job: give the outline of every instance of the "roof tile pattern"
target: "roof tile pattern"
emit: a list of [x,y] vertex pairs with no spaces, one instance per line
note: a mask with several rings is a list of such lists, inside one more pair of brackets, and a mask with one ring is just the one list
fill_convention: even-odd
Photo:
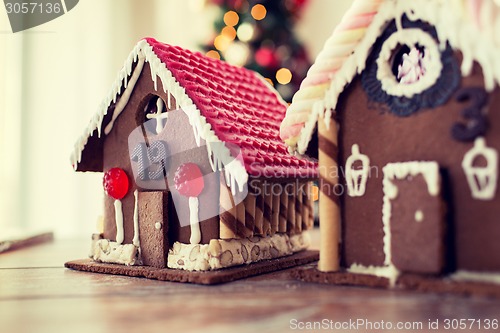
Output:
[[165,65],[196,105],[217,136],[220,140],[240,147],[245,167],[249,175],[277,178],[284,177],[315,177],[317,164],[313,161],[304,158],[300,159],[289,154],[287,146],[282,142],[279,136],[280,125],[285,116],[287,105],[267,83],[258,74],[244,68],[236,67],[219,60],[206,57],[200,53],[195,53],[176,46],[161,43],[151,38],[146,39],[156,55]]

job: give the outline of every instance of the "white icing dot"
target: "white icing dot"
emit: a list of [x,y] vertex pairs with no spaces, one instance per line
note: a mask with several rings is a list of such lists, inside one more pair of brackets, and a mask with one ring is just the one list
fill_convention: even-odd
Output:
[[162,226],[161,222],[156,222],[155,224],[155,228],[158,230],[159,230],[163,227]]
[[418,222],[422,222],[424,218],[424,214],[423,214],[422,210],[417,210],[415,213],[415,221]]

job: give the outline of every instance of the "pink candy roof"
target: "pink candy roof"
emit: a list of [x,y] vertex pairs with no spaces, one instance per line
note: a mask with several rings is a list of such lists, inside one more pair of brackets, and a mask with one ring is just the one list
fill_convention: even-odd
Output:
[[[198,52],[193,52],[179,47],[161,43],[151,38],[144,39],[152,48],[154,54],[166,67],[205,118],[219,140],[236,145],[240,147],[245,169],[249,175],[276,178],[306,177],[311,178],[317,176],[317,163],[307,159],[300,159],[289,154],[287,146],[282,142],[279,136],[279,127],[285,116],[287,105],[278,95],[276,91],[261,77],[253,71],[230,65],[222,61],[210,58]],[[78,159],[77,170],[85,170],[98,171],[79,164]],[[87,152],[83,151],[81,163],[85,164]],[[90,142],[95,140],[95,132],[91,133],[91,137],[87,137]]]
[[316,176],[316,163],[306,159],[300,159],[290,155],[286,146],[279,137],[279,131],[280,125],[285,116],[287,105],[265,81],[253,71],[231,65],[225,62],[207,57],[198,52],[194,53],[176,46],[161,43],[151,38],[145,39],[152,47],[154,52],[181,85],[211,126],[218,138],[222,141],[234,144],[240,147],[246,169],[249,174],[255,176],[283,177],[304,176]]

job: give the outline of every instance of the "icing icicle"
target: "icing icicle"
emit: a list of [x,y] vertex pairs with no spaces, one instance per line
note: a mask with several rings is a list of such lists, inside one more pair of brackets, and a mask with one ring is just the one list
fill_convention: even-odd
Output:
[[[110,132],[113,127],[114,123],[118,117],[124,109],[128,102],[130,98],[136,83],[140,76],[145,61],[144,57],[139,57],[138,63],[128,83],[126,81],[126,88],[122,95],[120,99],[116,105],[111,120],[105,128],[104,131],[107,136]],[[102,122],[102,118],[99,122],[98,130],[101,128],[100,123]],[[124,77],[127,78],[127,76]]]

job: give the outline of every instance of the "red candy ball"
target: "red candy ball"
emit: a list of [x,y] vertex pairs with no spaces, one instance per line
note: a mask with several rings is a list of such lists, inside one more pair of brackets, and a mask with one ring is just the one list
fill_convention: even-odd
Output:
[[124,170],[120,168],[112,168],[104,174],[103,181],[103,186],[106,194],[113,198],[118,200],[123,198],[127,194],[129,187],[129,181],[127,176]]
[[178,167],[175,173],[174,179],[175,187],[181,195],[188,197],[196,197],[201,194],[204,188],[204,182],[203,175],[200,169],[197,164],[191,163],[185,163]]

